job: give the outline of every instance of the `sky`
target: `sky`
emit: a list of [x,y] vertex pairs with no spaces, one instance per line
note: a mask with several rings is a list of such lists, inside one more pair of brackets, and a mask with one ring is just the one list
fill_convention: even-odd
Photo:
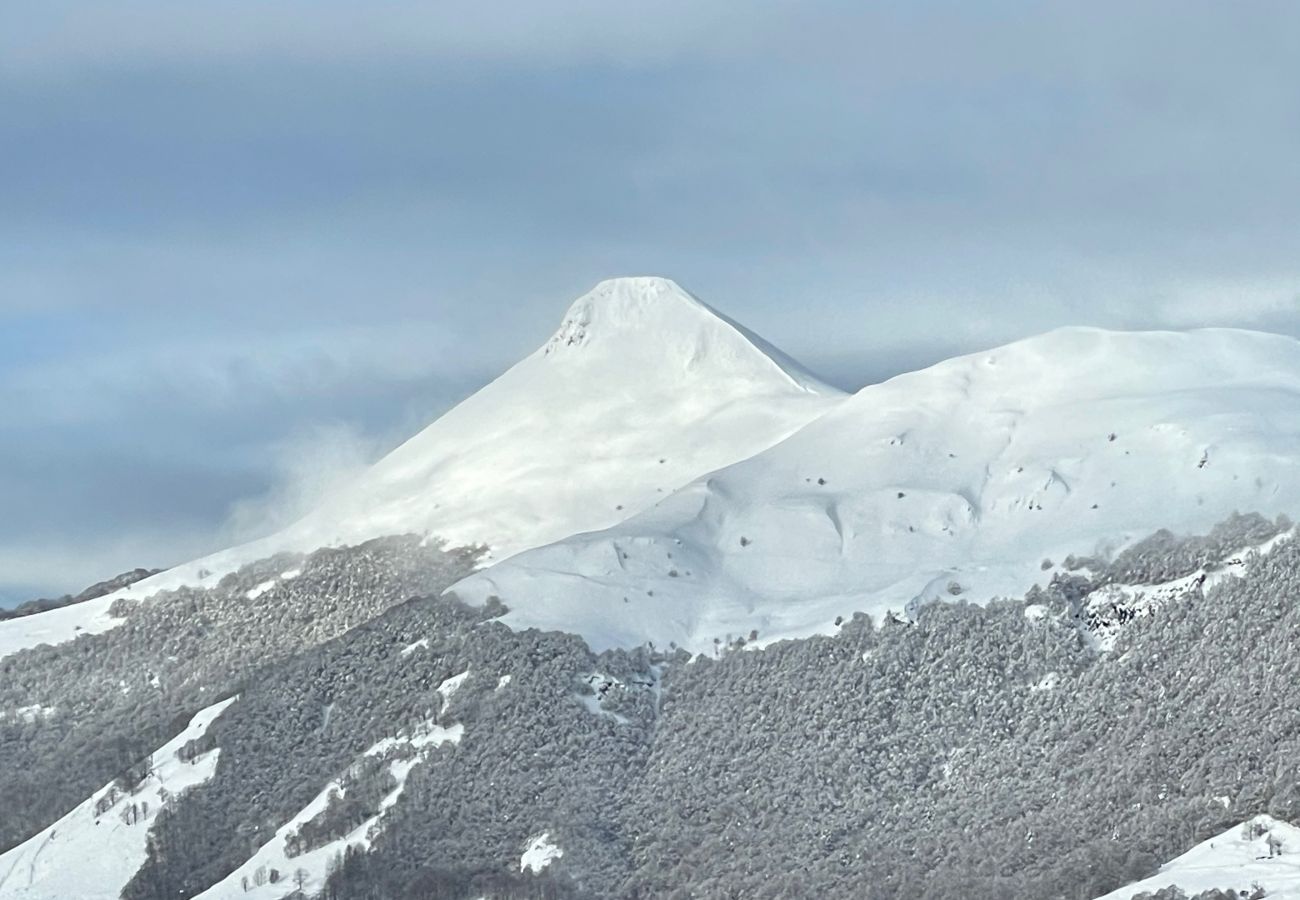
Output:
[[887,2],[660,0],[432,2],[133,0],[0,5],[0,603],[65,592],[134,566],[167,566],[272,530],[547,339],[572,299],[606,276],[665,274],[846,388],[1066,324],[1132,328],[1247,327],[1300,336],[1300,5],[1288,2]]

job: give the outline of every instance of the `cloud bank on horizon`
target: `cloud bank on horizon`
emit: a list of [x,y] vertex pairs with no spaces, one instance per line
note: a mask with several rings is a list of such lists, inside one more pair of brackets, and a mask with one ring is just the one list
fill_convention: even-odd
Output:
[[0,509],[0,600],[74,589],[126,567],[170,564],[275,525],[338,472],[388,448],[544,340],[567,303],[603,276],[667,274],[846,388],[1065,323],[1131,328],[1233,325],[1300,335],[1300,80],[1290,39],[1300,28],[1300,8],[1284,2],[1106,4],[769,2],[744,13],[716,0],[464,4],[132,1],[109,6],[59,1],[0,9]]

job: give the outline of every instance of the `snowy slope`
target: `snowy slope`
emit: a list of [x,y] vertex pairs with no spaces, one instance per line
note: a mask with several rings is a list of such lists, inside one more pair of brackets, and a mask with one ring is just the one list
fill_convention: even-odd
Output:
[[1255,884],[1265,889],[1268,900],[1300,900],[1300,829],[1266,815],[1262,815],[1204,842],[1160,868],[1159,874],[1108,894],[1098,900],[1127,900],[1141,892],[1153,892],[1175,884],[1189,896],[1209,890],[1231,890],[1251,895]]
[[670,281],[651,277],[605,281],[573,305],[558,332],[539,350],[378,463],[355,484],[288,531],[287,539],[300,549],[407,531],[428,532],[455,544],[488,543],[497,559],[581,531],[613,525],[696,476],[765,449],[825,410],[839,395],[765,343],[728,321]]
[[208,780],[214,774],[220,750],[215,749],[187,763],[177,758],[176,751],[205,732],[210,725],[235,700],[229,699],[199,712],[184,731],[153,754],[154,771],[132,795],[118,795],[113,785],[107,785],[58,821],[20,845],[0,855],[0,900],[115,900],[146,859],[148,834],[159,812],[181,792]]
[[[368,849],[375,832],[382,827],[383,817],[400,798],[411,770],[435,747],[459,743],[465,729],[459,724],[448,727],[431,724],[417,734],[385,739],[367,750],[364,755],[388,759],[388,771],[396,780],[396,787],[380,801],[378,813],[341,838],[296,856],[289,856],[286,841],[303,825],[322,813],[328,805],[331,794],[343,795],[347,790],[336,781],[331,782],[301,811],[278,829],[272,840],[260,847],[252,857],[224,879],[197,896],[197,900],[224,900],[240,897],[279,900],[299,887],[310,894],[323,890],[332,864],[348,848]],[[389,758],[395,750],[406,755]]]
[[1067,329],[960,358],[868,388],[765,452],[696,481],[654,508],[608,530],[571,537],[480,571],[454,589],[473,602],[497,594],[511,609],[507,623],[579,631],[597,648],[653,641],[706,652],[720,640],[757,631],[760,641],[833,630],[835,618],[861,610],[877,615],[930,597],[1015,595],[1051,575],[1039,562],[1145,536],[1158,529],[1205,530],[1233,511],[1300,512],[1300,342],[1271,335],[1222,329],[1182,333],[1115,333],[1090,329]]
[[608,527],[647,507],[695,477],[765,449],[840,402],[842,393],[821,383],[779,351],[711,309],[671,281],[659,278],[626,278],[603,282],[572,305],[557,332],[542,347],[401,446],[302,520],[277,535],[187,564],[90,603],[0,624],[0,656],[37,643],[61,641],[111,628],[116,621],[106,613],[117,596],[139,597],[182,584],[211,583],[241,565],[286,550],[307,551],[398,533],[426,533],[457,545],[486,543],[494,560],[580,532]]

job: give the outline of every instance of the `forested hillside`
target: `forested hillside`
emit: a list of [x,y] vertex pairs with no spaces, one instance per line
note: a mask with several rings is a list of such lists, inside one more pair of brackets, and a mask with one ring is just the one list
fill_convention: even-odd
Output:
[[414,538],[395,537],[344,550],[322,550],[308,557],[284,555],[257,562],[205,589],[184,588],[142,601],[117,600],[113,609],[124,621],[115,629],[54,646],[41,646],[0,659],[0,795],[5,799],[0,821],[0,849],[8,849],[76,805],[102,784],[125,771],[183,727],[195,712],[260,680],[268,667],[343,633],[415,594],[435,593],[472,568],[475,551],[445,553]]
[[[244,895],[280,898],[298,889],[331,897],[1093,897],[1153,873],[1159,863],[1258,813],[1300,820],[1300,545],[1276,536],[1289,525],[1246,516],[1192,541],[1159,534],[1112,561],[1078,559],[1025,599],[926,604],[913,620],[849,618],[836,634],[745,651],[741,641],[698,659],[653,648],[593,654],[577,636],[511,629],[496,621],[500,608],[465,608],[435,589],[470,561],[396,541],[312,557],[287,581],[285,560],[179,602],[144,604],[113,632],[5,661],[26,680],[6,679],[5,707],[35,699],[49,712],[1,722],[9,796],[23,797],[19,773],[35,769],[49,794],[8,808],[9,844],[49,822],[56,807],[86,796],[141,744],[160,746],[189,697],[242,691],[192,751],[222,750],[214,777],[169,804],[154,825],[149,860],[126,889],[129,898]],[[1135,612],[1109,606],[1114,649],[1098,650],[1089,598],[1107,587],[1159,584],[1190,577],[1188,591]],[[276,608],[298,628],[333,621],[312,648],[277,656],[274,621],[251,616],[241,629],[211,627],[226,603],[244,610]],[[330,618],[330,585],[372,604],[369,622]],[[242,644],[205,646],[204,663],[175,651],[203,636],[235,633]],[[247,599],[276,572],[280,603],[259,605]],[[285,860],[250,876],[223,882],[251,858]],[[416,552],[422,580],[386,575]],[[95,677],[110,651],[135,666]],[[41,896],[0,882],[0,896]],[[1264,544],[1269,552],[1241,558],[1239,550]],[[433,732],[456,738],[421,744]]]

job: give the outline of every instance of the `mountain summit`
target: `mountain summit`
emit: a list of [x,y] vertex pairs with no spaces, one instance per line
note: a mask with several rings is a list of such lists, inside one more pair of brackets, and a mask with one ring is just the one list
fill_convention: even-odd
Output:
[[661,372],[689,374],[705,372],[712,378],[753,380],[759,384],[786,381],[809,392],[831,395],[838,393],[770,343],[701,301],[670,279],[659,277],[625,277],[602,281],[570,307],[559,329],[539,352],[566,364],[576,361],[624,367],[636,362]]

